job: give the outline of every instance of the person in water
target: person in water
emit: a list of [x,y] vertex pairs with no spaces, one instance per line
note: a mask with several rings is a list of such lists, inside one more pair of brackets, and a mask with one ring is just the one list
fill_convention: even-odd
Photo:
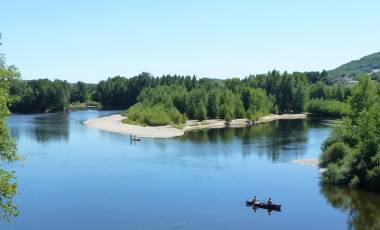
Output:
[[272,205],[272,199],[270,197],[267,202],[267,205]]

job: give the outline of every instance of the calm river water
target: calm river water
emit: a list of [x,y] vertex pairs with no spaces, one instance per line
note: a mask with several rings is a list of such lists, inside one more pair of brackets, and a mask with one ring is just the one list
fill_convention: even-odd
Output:
[[[15,229],[53,229],[57,230],[82,229],[233,229],[380,229],[380,198],[376,195],[334,187],[321,187],[319,183],[319,170],[315,167],[290,163],[295,159],[317,158],[321,151],[320,146],[331,130],[323,121],[307,120],[277,121],[248,128],[207,130],[191,132],[182,137],[171,139],[145,139],[135,144],[131,144],[128,136],[104,132],[84,126],[81,121],[113,113],[105,111],[81,111],[64,114],[12,115],[8,121],[10,130],[18,145],[18,152],[27,159],[11,166],[17,175],[18,193],[14,200],[21,214],[7,223],[0,221],[0,230]],[[244,201],[255,195],[265,201],[270,195],[275,203],[283,204],[282,211],[269,213],[265,210],[253,210],[245,205]]]

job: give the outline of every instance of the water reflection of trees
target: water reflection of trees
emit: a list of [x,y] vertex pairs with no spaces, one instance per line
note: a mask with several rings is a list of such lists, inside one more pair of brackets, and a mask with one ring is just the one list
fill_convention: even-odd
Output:
[[60,114],[52,114],[32,116],[27,117],[27,119],[22,119],[22,117],[15,117],[15,122],[21,119],[21,123],[17,124],[17,123],[11,125],[10,129],[12,136],[16,139],[23,135],[27,136],[34,140],[38,142],[43,143],[51,141],[67,141],[69,137],[69,113],[62,113]]
[[348,229],[356,229],[360,230],[369,229],[380,229],[380,195],[374,194],[372,193],[354,190],[345,187],[327,186],[321,186],[321,192],[332,206],[348,214]]
[[184,141],[189,140],[196,143],[211,142],[209,143],[218,142],[226,143],[236,140],[241,141],[242,145],[242,155],[247,156],[253,153],[261,155],[266,155],[273,161],[285,160],[289,157],[299,156],[304,154],[308,138],[307,133],[310,128],[321,127],[320,121],[308,120],[281,120],[249,127],[245,128],[224,128],[220,129],[198,130],[187,132],[180,140]]

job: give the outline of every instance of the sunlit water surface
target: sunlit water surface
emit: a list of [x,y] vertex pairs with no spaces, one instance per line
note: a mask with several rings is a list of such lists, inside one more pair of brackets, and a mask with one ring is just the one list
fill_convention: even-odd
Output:
[[[369,193],[355,192],[342,188],[320,186],[318,168],[292,163],[296,159],[317,158],[321,151],[320,146],[331,130],[326,121],[314,120],[300,120],[278,121],[248,128],[203,130],[188,133],[182,137],[170,139],[145,139],[132,145],[128,136],[104,132],[84,126],[81,121],[110,114],[110,111],[81,111],[63,114],[13,115],[8,120],[10,130],[18,145],[18,152],[27,159],[12,166],[17,175],[18,193],[14,200],[21,214],[8,223],[0,222],[0,229],[92,229],[271,229],[365,229],[379,226],[380,212],[380,197]],[[266,200],[270,195],[274,202],[283,205],[282,211],[269,213],[265,210],[253,210],[245,205],[244,201],[254,195]]]

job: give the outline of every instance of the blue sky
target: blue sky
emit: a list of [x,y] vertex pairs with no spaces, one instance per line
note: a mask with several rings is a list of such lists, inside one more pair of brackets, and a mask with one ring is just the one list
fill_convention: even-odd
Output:
[[0,49],[0,53],[5,53],[8,64],[14,64],[19,68],[24,79],[44,78],[63,79],[73,82],[80,80],[88,82],[96,82],[115,75],[132,76],[144,71],[149,72],[156,76],[170,73],[185,74],[216,78],[243,77],[252,73],[262,73],[273,69],[292,71],[302,71],[332,69],[350,60],[359,58],[365,55],[380,51],[380,1],[376,0],[310,0],[222,1],[196,1],[110,1],[40,1],[0,0],[0,29],[3,45]]

